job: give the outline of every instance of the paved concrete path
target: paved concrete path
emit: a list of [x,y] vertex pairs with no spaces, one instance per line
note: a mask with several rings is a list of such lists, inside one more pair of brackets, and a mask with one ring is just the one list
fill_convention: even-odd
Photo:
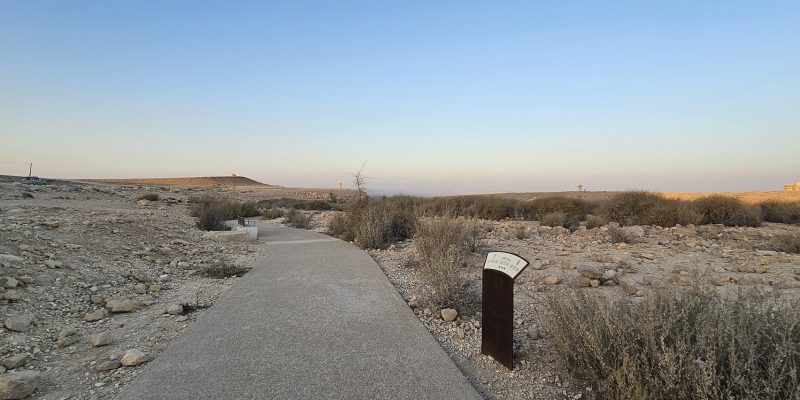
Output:
[[478,394],[408,307],[374,261],[365,253],[351,244],[316,233],[263,224],[258,239],[270,242],[268,257],[224,294],[161,353],[145,366],[140,375],[119,395],[118,399],[419,399],[481,399]]

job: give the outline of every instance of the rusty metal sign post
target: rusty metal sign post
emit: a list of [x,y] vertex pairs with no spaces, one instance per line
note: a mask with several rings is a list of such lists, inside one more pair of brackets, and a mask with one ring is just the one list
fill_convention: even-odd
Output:
[[482,329],[481,354],[489,355],[509,369],[513,369],[513,313],[514,280],[528,265],[528,261],[513,253],[501,252],[489,252],[483,269],[482,280]]

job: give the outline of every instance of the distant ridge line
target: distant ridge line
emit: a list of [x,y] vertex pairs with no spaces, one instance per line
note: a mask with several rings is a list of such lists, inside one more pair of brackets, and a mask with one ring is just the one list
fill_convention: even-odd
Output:
[[229,187],[238,186],[277,187],[277,186],[262,183],[246,177],[238,176],[212,176],[210,177],[189,177],[167,178],[141,178],[119,179],[83,179],[82,181],[106,184],[125,185],[158,186],[183,186],[206,187]]

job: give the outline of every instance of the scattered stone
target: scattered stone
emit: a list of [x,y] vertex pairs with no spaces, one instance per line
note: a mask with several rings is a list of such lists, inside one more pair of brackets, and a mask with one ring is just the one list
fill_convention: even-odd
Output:
[[106,303],[106,307],[110,312],[115,313],[123,313],[130,312],[136,310],[139,306],[138,302],[128,299],[121,300],[108,300]]
[[79,340],[77,335],[71,335],[73,336],[59,337],[56,342],[56,343],[58,347],[62,348],[70,346],[75,343]]
[[560,279],[557,275],[547,275],[542,281],[543,284],[548,285],[555,285],[559,283]]
[[94,334],[90,336],[90,343],[95,347],[105,346],[110,344],[114,342],[115,338],[111,333],[107,332],[100,333]]
[[103,319],[108,315],[105,309],[98,309],[93,311],[86,314],[85,313],[84,320],[87,322],[93,322],[98,321]]
[[16,302],[22,300],[22,294],[23,293],[18,290],[8,290],[3,292],[2,297],[2,298],[11,302]]
[[167,307],[166,311],[168,314],[175,315],[182,315],[184,311],[184,310],[183,306],[179,304],[174,304],[176,305],[171,305]]
[[458,312],[454,309],[450,308],[445,308],[447,309],[442,309],[440,313],[441,313],[442,319],[447,322],[450,322],[455,320],[458,316]]
[[134,366],[139,365],[147,361],[147,356],[141,351],[137,349],[131,349],[127,351],[121,360],[121,364],[125,366]]
[[22,332],[26,332],[30,330],[32,323],[33,319],[33,315],[29,313],[10,317],[5,320],[4,326],[8,329],[13,331]]
[[25,365],[25,364],[29,358],[29,354],[21,353],[23,354],[18,354],[8,357],[2,362],[6,369],[11,370],[19,368]]
[[98,361],[94,368],[95,370],[99,372],[117,369],[121,367],[122,363],[118,360],[114,359],[115,360],[108,360]]
[[591,281],[586,277],[581,275],[575,274],[567,278],[567,285],[572,289],[591,287]]
[[0,286],[7,289],[11,289],[16,288],[19,283],[20,282],[16,279],[12,277],[0,277]]
[[633,295],[637,293],[638,289],[635,283],[632,281],[628,279],[621,279],[619,283],[621,288],[626,294]]
[[582,275],[590,279],[598,279],[602,277],[602,273],[597,267],[590,265],[582,265],[578,267],[578,272]]
[[22,399],[32,394],[35,390],[40,381],[41,377],[40,372],[30,371],[21,371],[19,372],[13,372],[0,375],[0,398],[7,400],[13,400]]
[[0,262],[3,262],[13,264],[21,263],[25,260],[21,257],[8,254],[0,254]]

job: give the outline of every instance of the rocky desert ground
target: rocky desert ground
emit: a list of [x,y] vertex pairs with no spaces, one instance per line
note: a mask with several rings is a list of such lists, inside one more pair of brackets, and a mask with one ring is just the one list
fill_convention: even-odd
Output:
[[[284,196],[321,199],[329,193],[279,188],[239,188],[144,187],[135,185],[56,182],[47,186],[29,186],[7,179],[0,180],[0,357],[0,378],[16,377],[0,388],[24,390],[35,384],[34,399],[111,399],[223,292],[244,275],[220,278],[212,272],[232,267],[245,269],[268,255],[260,242],[230,242],[210,237],[196,228],[186,206],[189,197],[212,193],[247,200]],[[419,298],[423,284],[415,272],[419,262],[413,239],[396,243],[383,250],[368,250],[418,317],[486,398],[509,399],[569,399],[592,398],[592,388],[556,368],[548,345],[548,328],[542,324],[543,294],[567,288],[620,297],[639,298],[661,286],[696,286],[725,291],[754,287],[796,295],[800,292],[800,255],[767,250],[770,239],[779,234],[800,232],[800,226],[767,223],[757,228],[722,227],[717,225],[662,227],[648,226],[622,227],[627,242],[618,242],[611,233],[618,227],[612,223],[597,228],[570,230],[527,221],[470,220],[479,227],[479,244],[464,269],[466,301],[455,312],[429,308]],[[515,367],[512,372],[481,353],[480,272],[487,252],[496,250],[514,252],[532,263],[515,281]],[[336,211],[303,211],[311,217],[311,229],[324,232]],[[158,201],[138,200],[145,193],[158,193]]]
[[[569,399],[592,398],[591,387],[575,380],[555,367],[548,346],[548,328],[541,323],[545,293],[564,289],[587,290],[611,297],[628,296],[639,298],[657,288],[667,286],[698,286],[707,289],[732,292],[753,287],[795,295],[800,294],[800,255],[767,250],[770,238],[778,234],[800,232],[800,226],[769,224],[756,228],[725,227],[717,225],[662,227],[650,226],[634,226],[621,228],[631,243],[615,242],[609,232],[618,226],[612,224],[592,229],[581,228],[573,232],[561,227],[540,226],[537,222],[479,220],[482,235],[477,253],[473,253],[463,273],[467,280],[466,297],[476,299],[473,304],[468,303],[455,314],[428,308],[417,299],[423,285],[416,272],[418,258],[413,240],[404,241],[384,250],[370,250],[370,254],[375,258],[420,319],[462,369],[488,398],[507,399]],[[530,265],[515,281],[515,370],[510,371],[489,357],[480,354],[481,319],[479,299],[481,270],[489,250],[513,252],[530,261]]]
[[[186,200],[195,190],[57,182],[47,186],[29,186],[16,182],[0,181],[0,315],[4,327],[0,331],[0,378],[12,376],[5,371],[31,371],[19,382],[2,382],[1,390],[22,390],[28,385],[37,385],[33,399],[109,399],[136,376],[142,365],[156,355],[239,277],[210,277],[207,273],[234,266],[245,268],[264,257],[264,247],[252,242],[228,242],[205,238],[188,214]],[[136,200],[144,193],[159,193],[160,201]]]

